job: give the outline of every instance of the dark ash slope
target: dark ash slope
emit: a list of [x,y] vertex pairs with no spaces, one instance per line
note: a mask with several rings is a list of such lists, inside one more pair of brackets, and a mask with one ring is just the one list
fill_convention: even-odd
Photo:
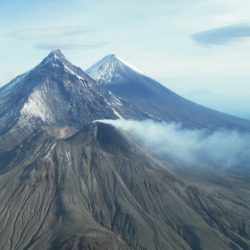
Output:
[[[249,199],[241,200],[225,193],[207,189],[206,184],[200,186],[191,184],[172,172],[170,164],[156,159],[139,146],[128,136],[123,134],[109,125],[98,123],[89,125],[68,139],[55,139],[44,132],[35,134],[23,144],[10,151],[0,153],[0,201],[0,249],[4,250],[15,249],[111,249],[163,249],[249,249],[250,243],[250,206]],[[247,184],[246,190],[250,188]]]

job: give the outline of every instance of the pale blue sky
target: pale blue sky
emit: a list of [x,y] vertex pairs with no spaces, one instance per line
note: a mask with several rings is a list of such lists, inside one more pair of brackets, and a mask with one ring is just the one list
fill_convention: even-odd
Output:
[[123,0],[84,0],[45,0],[41,1],[27,0],[0,0],[0,85],[5,84],[17,75],[31,68],[44,58],[50,50],[60,48],[69,60],[85,69],[107,54],[114,53],[135,66],[148,75],[167,85],[171,89],[181,94],[200,89],[206,89],[219,95],[233,96],[250,96],[250,61],[249,57],[250,45],[250,0],[244,0]]

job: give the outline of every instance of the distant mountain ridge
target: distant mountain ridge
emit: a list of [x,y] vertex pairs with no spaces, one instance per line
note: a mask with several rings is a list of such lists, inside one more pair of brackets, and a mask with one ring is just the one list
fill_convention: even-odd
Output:
[[175,122],[183,124],[183,126],[190,128],[204,128],[211,129],[226,128],[249,131],[250,125],[249,121],[222,113],[202,106],[194,103],[178,95],[154,80],[144,75],[139,71],[135,69],[128,64],[124,62],[114,55],[108,55],[85,71],[95,80],[96,80],[103,89],[110,91],[116,96],[123,98],[156,119],[158,119],[169,122]]

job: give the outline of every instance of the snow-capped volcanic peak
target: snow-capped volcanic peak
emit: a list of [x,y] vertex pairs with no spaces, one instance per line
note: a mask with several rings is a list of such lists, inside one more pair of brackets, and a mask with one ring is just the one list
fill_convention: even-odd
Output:
[[61,51],[62,50],[59,49],[51,51],[47,57],[48,59],[50,57],[51,58],[63,60],[65,59],[65,57]]
[[63,63],[67,63],[67,60],[63,54],[60,50],[54,50],[50,52],[46,58],[45,57],[41,64],[45,64],[52,63],[52,64],[59,63],[59,62],[65,64]]
[[[30,90],[41,83],[45,82],[45,80],[51,77],[58,79],[62,79],[68,76],[75,78],[85,84],[87,82],[92,80],[83,70],[78,67],[74,65],[69,61],[67,59],[64,55],[60,50],[53,50],[36,66],[30,70],[23,74],[17,77],[7,84],[0,89],[0,96],[7,95],[12,92],[13,92],[15,88],[18,93],[22,90],[18,90],[17,87],[26,89],[26,91],[28,87]],[[30,79],[37,79],[41,79],[35,81]]]
[[115,79],[119,79],[124,73],[125,72],[135,72],[141,74],[142,74],[140,71],[133,66],[126,62],[122,59],[113,54],[111,54],[106,56],[94,65],[85,71],[89,75],[99,83],[107,83],[105,84],[111,83],[112,79],[117,78]]
[[75,66],[69,61],[67,59],[62,52],[58,49],[59,50],[54,50],[50,52],[46,58],[44,58],[42,62],[37,66],[38,68],[46,66],[48,66],[50,69],[52,66],[53,70],[57,68],[67,72],[69,74],[73,75],[79,79],[80,80],[85,80],[85,79],[87,75],[79,68]]

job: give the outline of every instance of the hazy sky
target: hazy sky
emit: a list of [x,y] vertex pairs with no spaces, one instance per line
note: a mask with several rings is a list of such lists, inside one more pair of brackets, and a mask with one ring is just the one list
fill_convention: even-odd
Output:
[[69,60],[85,69],[107,54],[114,53],[135,66],[148,75],[158,80],[179,93],[185,93],[200,89],[205,89],[220,95],[233,96],[250,96],[250,17],[250,0],[126,0],[70,0],[45,0],[41,1],[27,0],[0,0],[0,85],[4,84],[17,75],[31,68],[45,57],[50,50],[60,48]]

